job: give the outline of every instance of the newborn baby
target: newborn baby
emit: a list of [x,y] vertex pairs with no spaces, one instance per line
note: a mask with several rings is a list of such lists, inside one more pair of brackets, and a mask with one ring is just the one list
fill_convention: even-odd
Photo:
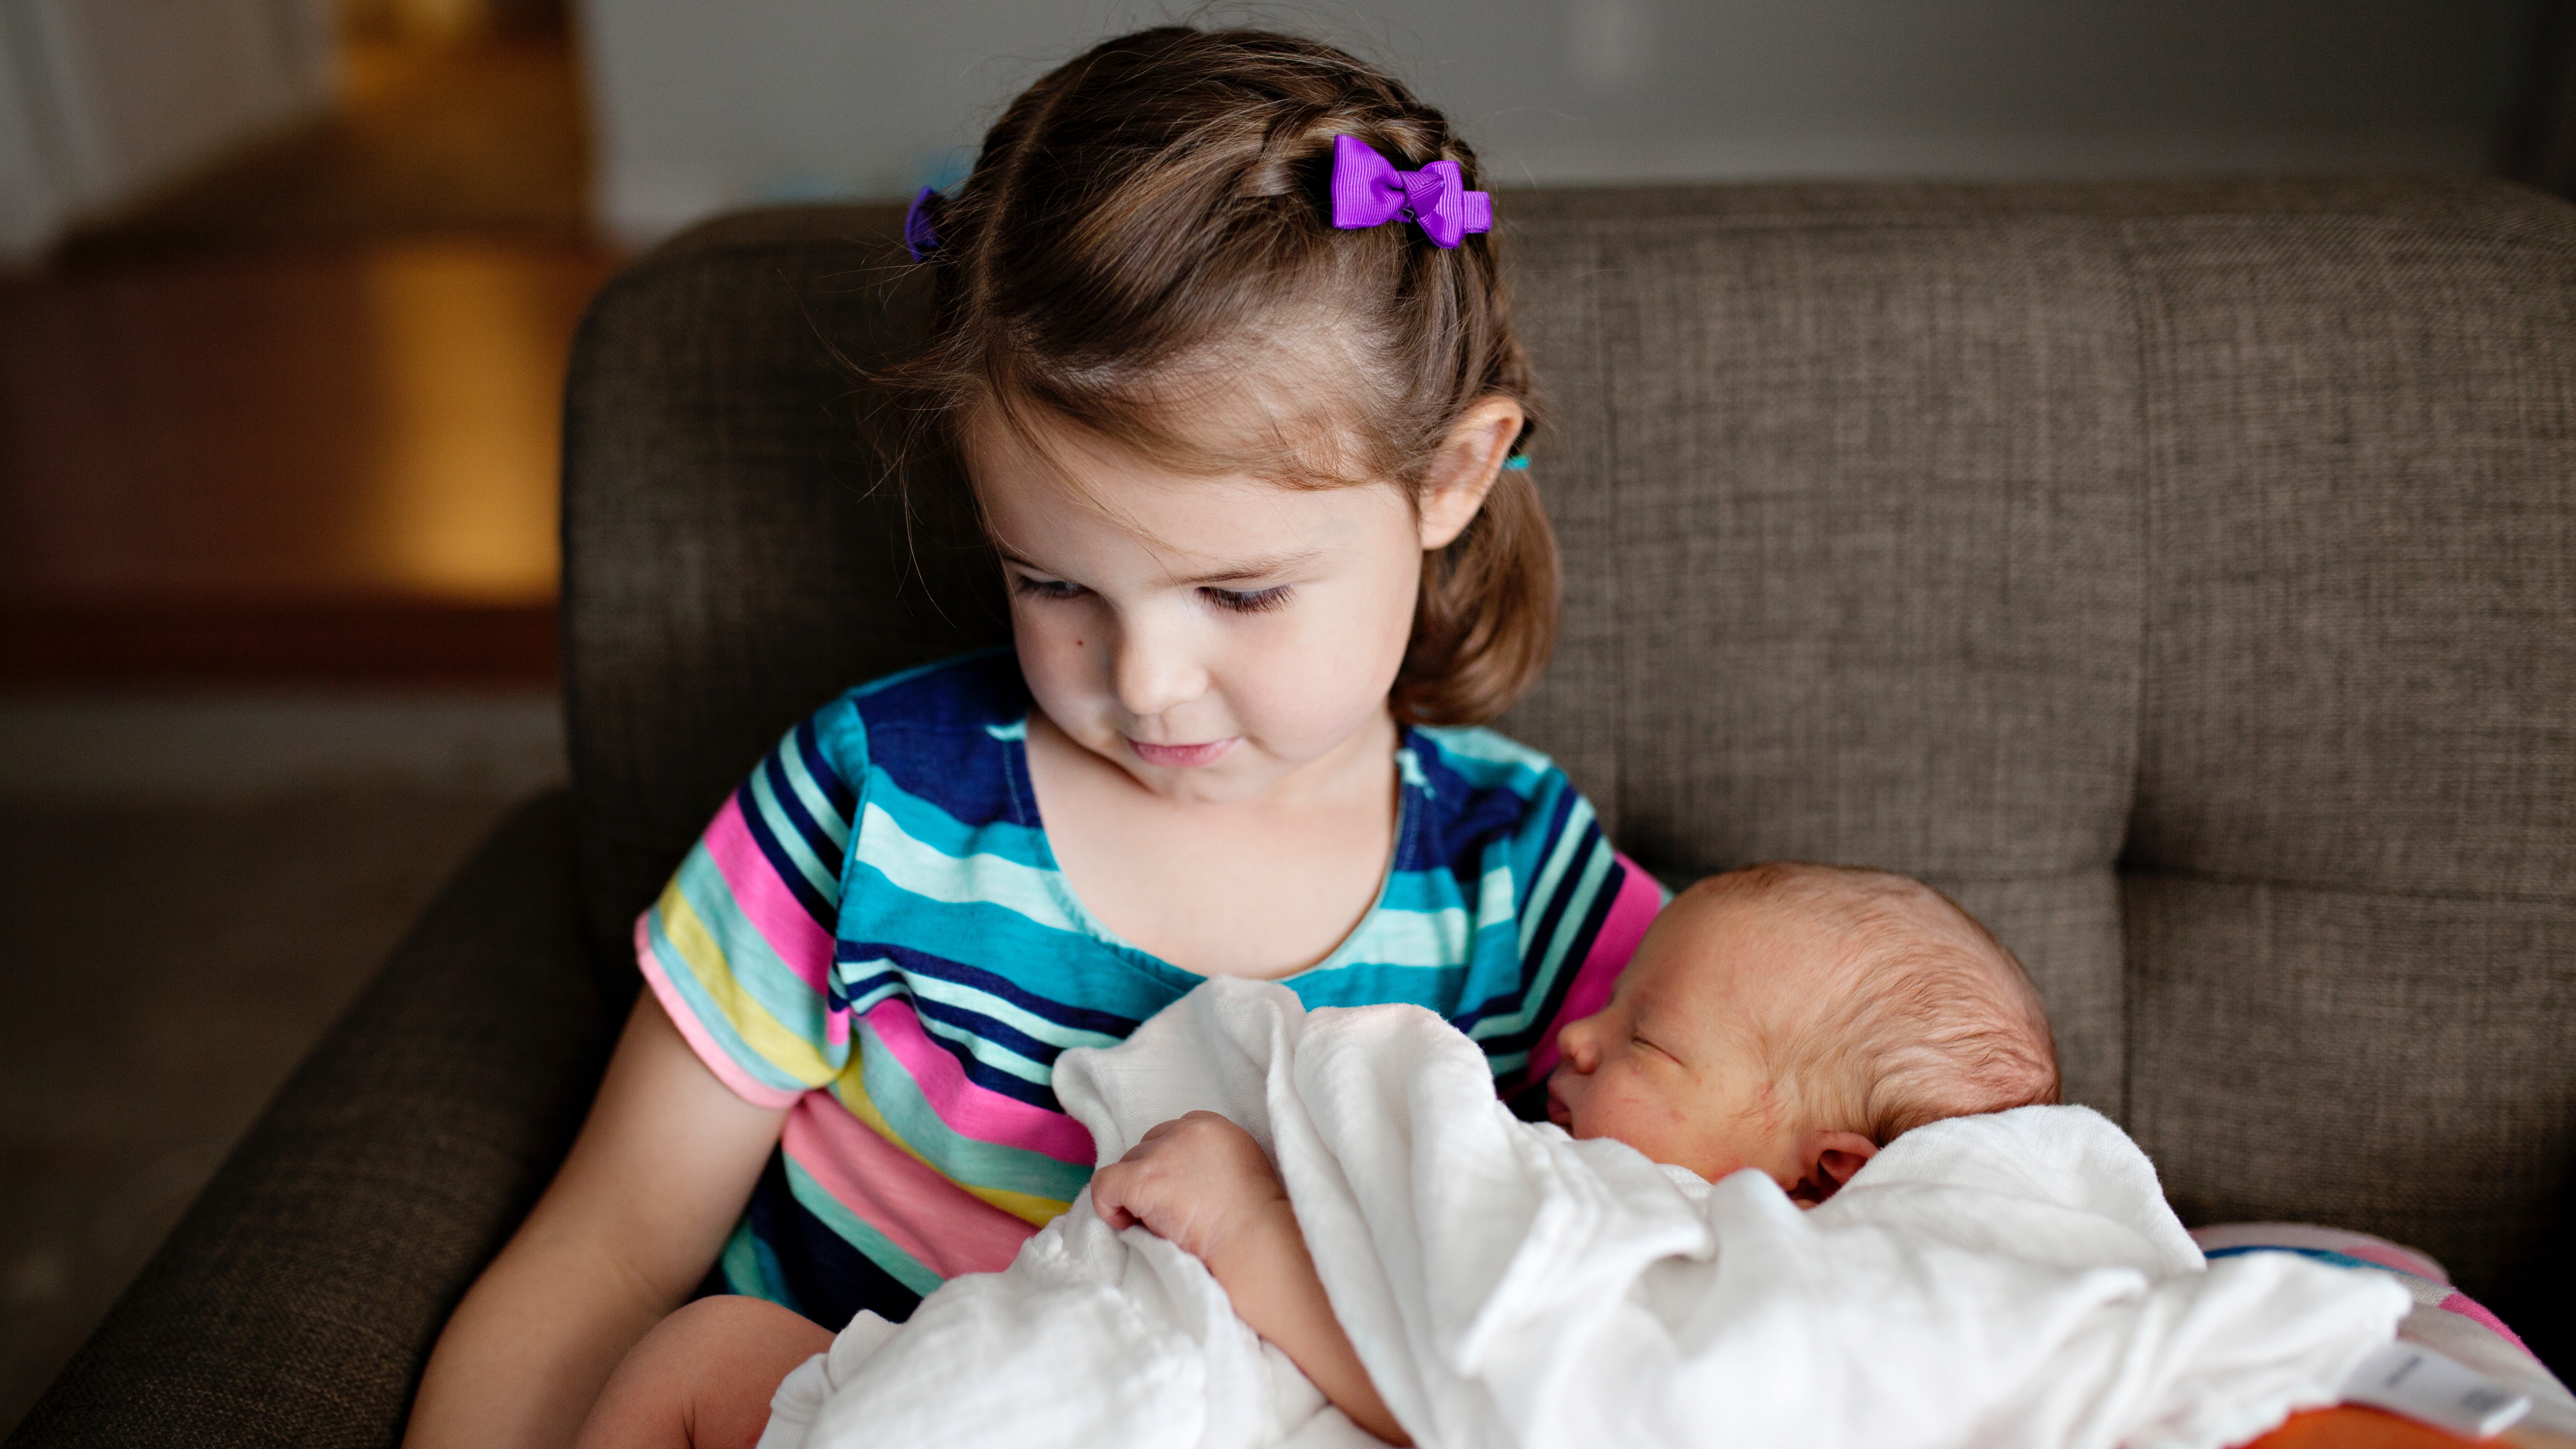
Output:
[[[1656,920],[1604,1009],[1565,1026],[1547,1089],[1549,1118],[1577,1138],[1612,1138],[1711,1181],[1748,1169],[1762,1172],[1806,1207],[1825,1200],[1898,1134],[1940,1119],[2058,1101],[2058,1075],[2045,1011],[2018,962],[1972,918],[1929,886],[1888,872],[1773,863],[1714,877],[1681,894]],[[1334,1315],[1277,1172],[1251,1135],[1216,1113],[1194,1112],[1148,1131],[1133,1151],[1092,1177],[1093,1206],[1114,1227],[1139,1224],[1203,1260],[1245,1322],[1297,1364],[1335,1406],[1385,1441],[1406,1442]],[[832,1335],[782,1307],[740,1297],[693,1303],[646,1336],[611,1380],[580,1439],[586,1445],[747,1443],[758,1437],[780,1375],[829,1344]]]
[[[1805,1207],[1824,1201],[1897,1135],[1931,1121],[2058,1101],[2059,1080],[2046,1013],[2020,964],[1974,919],[1932,888],[1893,873],[1800,864],[1764,864],[1712,878],[1683,893],[1656,920],[1603,1010],[1565,1026],[1548,1088],[1549,1118],[1577,1138],[1609,1137],[1712,1181],[1748,1169],[1763,1172]],[[1407,1443],[1334,1316],[1277,1173],[1249,1134],[1215,1113],[1195,1112],[1150,1131],[1133,1151],[1092,1177],[1093,1206],[1116,1227],[1137,1222],[1202,1259],[1250,1327],[1289,1356],[1348,1417],[1388,1442]]]

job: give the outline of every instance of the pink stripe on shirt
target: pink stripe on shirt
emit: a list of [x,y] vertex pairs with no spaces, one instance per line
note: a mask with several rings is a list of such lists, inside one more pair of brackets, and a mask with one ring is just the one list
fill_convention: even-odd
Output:
[[942,1121],[957,1134],[980,1141],[1036,1151],[1062,1162],[1087,1167],[1094,1165],[1096,1149],[1088,1130],[1071,1117],[981,1087],[968,1080],[956,1057],[925,1034],[909,1001],[899,996],[886,999],[866,1014],[866,1022]]
[[1616,860],[1625,872],[1624,880],[1554,1019],[1532,1049],[1526,1078],[1532,1082],[1543,1081],[1560,1059],[1557,1036],[1565,1025],[1598,1012],[1608,1004],[1618,978],[1663,905],[1662,890],[1651,875],[1622,854]]
[[724,1085],[748,1102],[768,1109],[791,1106],[803,1094],[801,1089],[782,1090],[765,1085],[745,1071],[710,1034],[695,1011],[670,980],[651,940],[650,923],[654,914],[649,911],[639,916],[635,929],[635,942],[640,971],[665,1013],[698,1057]]
[[1036,1227],[977,1198],[851,1116],[828,1092],[809,1094],[787,1117],[782,1142],[784,1152],[833,1197],[925,1267],[944,1277],[1006,1268]]
[[726,799],[701,841],[726,882],[737,910],[754,926],[779,959],[818,994],[826,994],[835,945],[832,934],[818,923],[784,882],[750,830],[737,795]]
[[2536,1357],[2518,1334],[2487,1308],[2463,1293],[2454,1291],[2437,1306],[2442,1310],[2466,1317],[2495,1333],[2527,1356]]

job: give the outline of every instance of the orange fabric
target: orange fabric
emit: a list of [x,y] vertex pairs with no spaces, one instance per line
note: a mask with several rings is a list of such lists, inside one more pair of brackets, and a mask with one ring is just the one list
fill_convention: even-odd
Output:
[[2347,1405],[2301,1412],[2241,1449],[2457,1449],[2468,1441],[2419,1422],[2369,1408]]

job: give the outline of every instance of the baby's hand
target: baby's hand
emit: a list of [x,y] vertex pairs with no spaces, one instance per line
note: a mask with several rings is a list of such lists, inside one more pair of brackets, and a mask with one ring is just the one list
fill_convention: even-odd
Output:
[[1255,1220],[1287,1209],[1287,1196],[1278,1175],[1252,1136],[1218,1113],[1195,1111],[1152,1128],[1120,1161],[1097,1171],[1090,1181],[1095,1209],[1114,1229],[1139,1224],[1213,1266],[1231,1236]]

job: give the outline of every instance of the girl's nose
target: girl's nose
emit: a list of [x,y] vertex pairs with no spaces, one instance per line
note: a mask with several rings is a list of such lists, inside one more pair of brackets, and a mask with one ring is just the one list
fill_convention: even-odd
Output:
[[1122,708],[1133,717],[1148,719],[1195,699],[1206,690],[1207,673],[1190,648],[1186,628],[1176,622],[1143,617],[1121,619],[1117,633],[1112,686]]

